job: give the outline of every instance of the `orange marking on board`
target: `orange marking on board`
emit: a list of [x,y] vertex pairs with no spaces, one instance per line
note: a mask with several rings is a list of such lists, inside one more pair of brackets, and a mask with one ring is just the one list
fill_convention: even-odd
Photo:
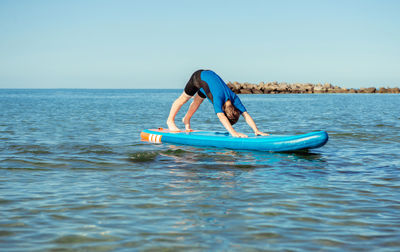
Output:
[[161,141],[162,135],[153,134],[142,132],[141,133],[141,139],[142,141],[146,141],[154,143],[161,143]]
[[141,140],[144,141],[149,141],[150,134],[149,133],[141,132],[140,137],[141,135]]

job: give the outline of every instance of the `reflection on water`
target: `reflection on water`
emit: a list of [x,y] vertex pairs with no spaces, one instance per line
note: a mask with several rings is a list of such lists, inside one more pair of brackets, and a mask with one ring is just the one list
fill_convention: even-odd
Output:
[[[320,129],[328,131],[331,140],[324,147],[307,152],[281,153],[254,152],[164,144],[155,145],[140,141],[139,134],[142,129],[163,126],[171,102],[181,91],[139,90],[0,90],[0,105],[2,109],[0,124],[0,248],[5,251],[49,251],[180,250],[223,250],[227,251],[266,250],[377,250],[398,251],[400,247],[400,171],[400,119],[397,112],[400,102],[399,95],[242,95],[242,100],[262,130],[275,134],[303,133]],[[204,104],[193,118],[193,127],[200,130],[223,130],[216,120],[211,106]],[[239,121],[236,129],[247,134],[251,133],[243,121]]]
[[160,163],[164,163],[169,167],[188,169],[198,169],[202,170],[207,169],[221,170],[232,169],[249,169],[275,167],[289,165],[296,161],[297,164],[304,163],[309,163],[314,170],[319,168],[323,169],[325,160],[321,154],[306,151],[286,153],[279,153],[247,151],[236,151],[224,149],[206,148],[187,146],[181,146],[165,144],[165,150],[153,151],[145,151],[128,154],[130,155],[129,161],[134,162],[153,162],[156,166]]

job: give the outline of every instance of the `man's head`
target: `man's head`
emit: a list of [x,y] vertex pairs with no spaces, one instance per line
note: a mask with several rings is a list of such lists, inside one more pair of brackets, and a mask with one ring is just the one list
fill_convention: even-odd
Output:
[[234,125],[239,119],[240,115],[240,111],[235,107],[233,105],[230,100],[227,100],[223,106],[223,110],[225,115],[228,119],[231,125]]

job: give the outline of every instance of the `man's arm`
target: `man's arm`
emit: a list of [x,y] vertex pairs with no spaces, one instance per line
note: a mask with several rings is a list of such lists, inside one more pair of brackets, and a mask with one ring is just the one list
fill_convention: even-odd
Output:
[[222,124],[233,137],[244,137],[244,138],[248,137],[247,135],[240,133],[236,132],[233,128],[228,119],[225,115],[224,113],[217,113],[217,115],[219,119]]
[[264,136],[268,136],[269,134],[261,132],[262,131],[259,131],[254,121],[250,115],[249,116],[248,112],[244,112],[243,114],[242,112],[242,115],[244,118],[246,122],[253,130],[256,136],[259,135]]

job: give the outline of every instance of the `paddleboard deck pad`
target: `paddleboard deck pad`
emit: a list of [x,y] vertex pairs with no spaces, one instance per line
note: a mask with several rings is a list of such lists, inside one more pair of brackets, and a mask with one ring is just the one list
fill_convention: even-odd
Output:
[[166,129],[158,128],[160,129],[146,129],[141,132],[141,140],[153,143],[166,143],[188,145],[194,146],[211,147],[223,148],[239,150],[245,150],[268,151],[274,152],[287,151],[293,151],[318,148],[326,144],[329,138],[327,132],[323,131],[319,131],[297,135],[281,135],[259,136],[250,136],[247,138],[240,138],[232,137],[228,132],[202,131],[194,131],[188,132],[184,131],[176,132],[172,132]]

